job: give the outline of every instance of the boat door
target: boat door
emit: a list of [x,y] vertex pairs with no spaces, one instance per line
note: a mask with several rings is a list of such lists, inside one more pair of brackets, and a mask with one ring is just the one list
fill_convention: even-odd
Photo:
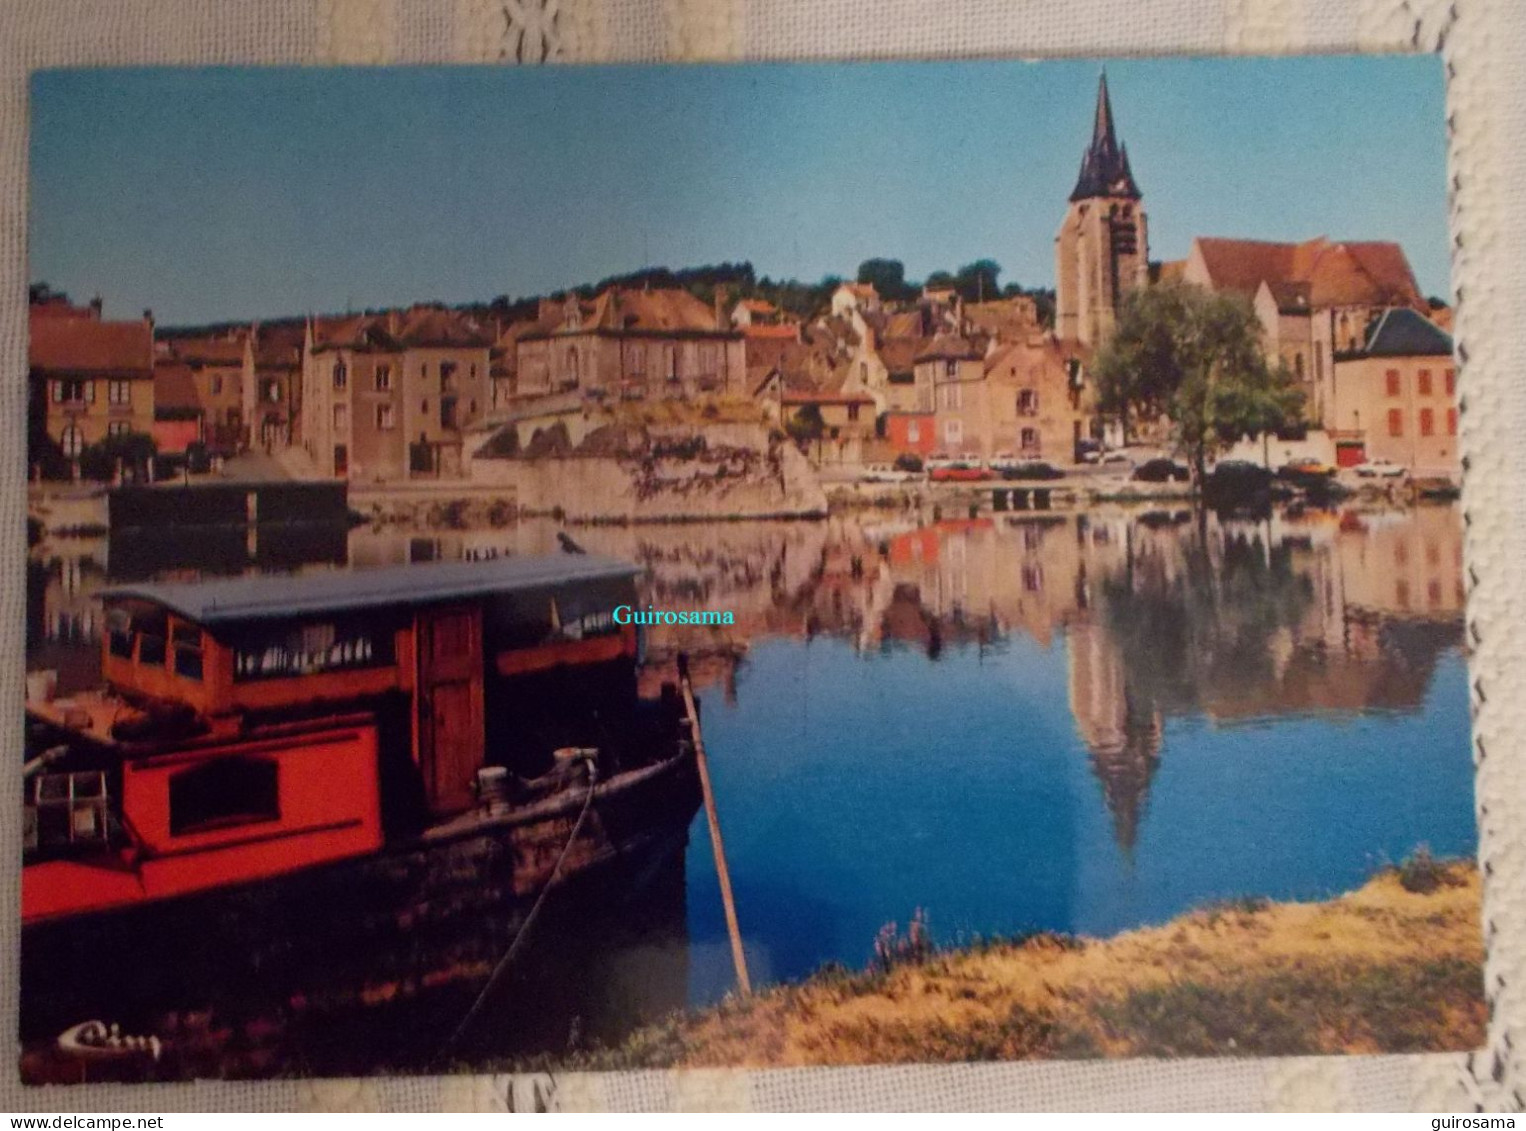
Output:
[[418,673],[416,704],[419,763],[430,810],[437,815],[456,813],[471,807],[474,801],[471,786],[484,759],[483,664],[481,649],[481,612],[478,606],[421,611],[416,618]]

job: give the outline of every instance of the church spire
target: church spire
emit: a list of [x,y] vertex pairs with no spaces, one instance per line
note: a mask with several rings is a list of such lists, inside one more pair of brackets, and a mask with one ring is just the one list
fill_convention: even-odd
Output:
[[1123,197],[1138,200],[1142,195],[1133,178],[1125,148],[1120,145],[1117,139],[1105,71],[1100,75],[1092,141],[1083,157],[1077,184],[1069,199],[1074,201],[1103,196]]

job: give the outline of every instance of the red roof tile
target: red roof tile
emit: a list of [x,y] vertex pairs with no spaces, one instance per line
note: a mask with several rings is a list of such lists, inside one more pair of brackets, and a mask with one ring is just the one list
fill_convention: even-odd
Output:
[[1309,285],[1309,303],[1316,307],[1344,305],[1420,305],[1421,297],[1402,248],[1396,243],[1375,241],[1334,243],[1323,237],[1295,244],[1205,237],[1195,241],[1214,289],[1235,291],[1252,298],[1263,280],[1270,284],[1305,283]]
[[153,329],[147,321],[105,322],[90,319],[34,315],[30,320],[29,362],[31,368],[62,372],[124,373],[148,377],[153,371]]

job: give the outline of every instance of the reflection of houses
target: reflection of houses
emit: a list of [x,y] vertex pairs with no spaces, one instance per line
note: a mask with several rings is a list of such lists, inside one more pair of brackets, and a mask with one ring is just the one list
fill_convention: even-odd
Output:
[[30,305],[28,359],[34,437],[43,431],[72,460],[87,446],[130,433],[152,434],[154,418],[154,327],[151,317],[129,322],[102,321],[99,302],[86,307],[71,306],[65,296],[48,296]]

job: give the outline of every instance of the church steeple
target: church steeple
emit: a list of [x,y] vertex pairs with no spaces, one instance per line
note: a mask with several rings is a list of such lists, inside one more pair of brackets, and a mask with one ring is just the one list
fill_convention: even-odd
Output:
[[1073,202],[1098,197],[1114,197],[1138,200],[1143,198],[1130,169],[1126,147],[1118,144],[1105,71],[1100,75],[1092,141],[1083,156],[1077,183],[1069,199]]

